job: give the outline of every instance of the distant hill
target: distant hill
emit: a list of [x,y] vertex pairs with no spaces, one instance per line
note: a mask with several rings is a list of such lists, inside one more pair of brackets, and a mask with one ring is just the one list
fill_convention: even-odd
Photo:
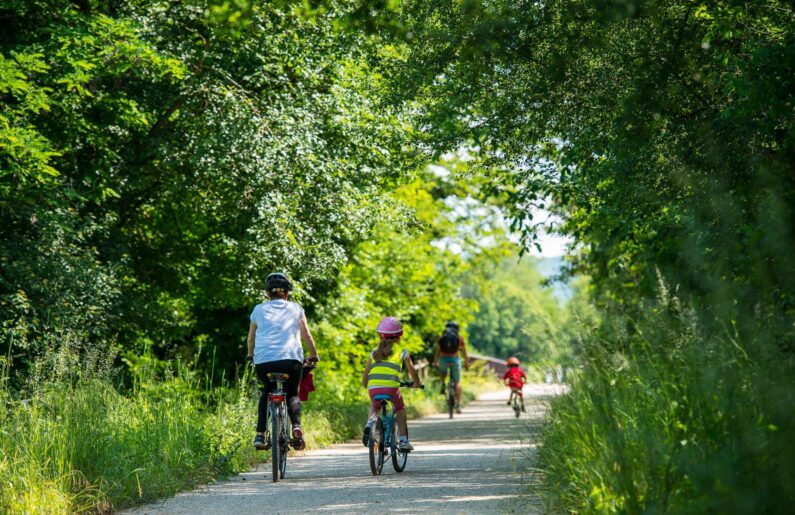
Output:
[[560,304],[564,304],[569,301],[575,292],[569,283],[554,279],[559,275],[565,264],[563,256],[555,257],[541,257],[535,258],[536,262],[536,270],[543,276],[551,281],[550,286],[556,299]]

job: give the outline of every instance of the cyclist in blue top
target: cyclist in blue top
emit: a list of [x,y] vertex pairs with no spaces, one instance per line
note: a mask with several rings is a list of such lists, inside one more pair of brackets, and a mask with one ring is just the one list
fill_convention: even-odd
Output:
[[303,434],[300,421],[301,411],[301,403],[298,393],[301,380],[304,357],[301,342],[305,343],[309,351],[308,362],[318,362],[318,357],[313,338],[309,330],[306,317],[300,305],[289,300],[289,294],[292,289],[292,285],[287,276],[281,273],[272,273],[266,279],[266,290],[270,301],[256,305],[251,314],[248,338],[248,352],[247,359],[254,363],[256,374],[263,386],[258,409],[257,431],[253,446],[259,450],[268,449],[270,440],[266,435],[268,424],[268,396],[273,386],[267,377],[267,373],[285,373],[290,375],[284,385],[287,396],[287,410],[292,423],[293,447],[300,450],[304,448]]

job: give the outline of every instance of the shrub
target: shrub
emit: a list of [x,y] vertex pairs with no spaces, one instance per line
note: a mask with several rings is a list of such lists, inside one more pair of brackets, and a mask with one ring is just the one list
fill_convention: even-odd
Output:
[[544,431],[539,463],[545,470],[545,486],[549,508],[554,511],[610,513],[614,512],[715,513],[787,512],[795,499],[795,430],[792,417],[795,395],[791,381],[793,370],[791,361],[764,350],[772,345],[761,331],[758,338],[740,341],[735,333],[714,334],[707,330],[689,314],[656,306],[652,316],[639,322],[617,319],[584,341],[584,367],[569,395],[554,399]]

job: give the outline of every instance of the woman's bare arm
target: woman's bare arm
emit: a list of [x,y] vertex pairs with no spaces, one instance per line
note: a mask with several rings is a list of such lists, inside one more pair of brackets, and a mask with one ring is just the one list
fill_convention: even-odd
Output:
[[253,357],[254,352],[256,331],[257,327],[256,324],[250,322],[249,330],[247,340],[248,352],[247,357]]
[[314,340],[309,329],[307,320],[305,315],[301,317],[300,326],[301,340],[307,345],[309,352],[309,360],[317,360],[318,356],[314,341]]

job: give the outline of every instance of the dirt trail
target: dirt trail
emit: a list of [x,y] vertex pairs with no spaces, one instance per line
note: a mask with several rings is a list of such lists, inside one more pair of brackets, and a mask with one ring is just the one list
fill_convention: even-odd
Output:
[[370,474],[367,450],[360,442],[336,445],[326,449],[305,452],[288,460],[287,479],[275,484],[270,481],[270,464],[262,464],[255,470],[215,484],[128,512],[132,514],[199,514],[320,512],[331,513],[537,513],[543,512],[541,502],[529,493],[517,466],[535,451],[533,439],[544,414],[545,400],[561,390],[553,385],[529,385],[524,389],[528,412],[520,419],[514,419],[512,410],[505,404],[506,392],[485,394],[465,408],[464,413],[451,420],[445,415],[436,415],[409,422],[415,451],[411,453],[405,473],[395,474],[390,462],[385,463],[383,475],[377,478]]

